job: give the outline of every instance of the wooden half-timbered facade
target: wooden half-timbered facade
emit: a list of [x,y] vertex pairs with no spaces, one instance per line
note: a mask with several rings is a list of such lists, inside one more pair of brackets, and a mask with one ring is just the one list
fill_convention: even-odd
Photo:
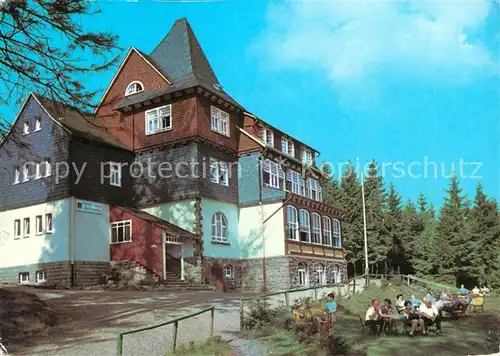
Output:
[[[341,232],[342,208],[324,204],[322,187],[323,173],[316,165],[317,151],[252,114],[224,91],[186,19],[179,19],[151,53],[146,54],[135,48],[129,50],[105,91],[93,113],[84,113],[31,93],[7,136],[0,145],[0,162],[5,169],[0,170],[0,281],[27,283],[49,282],[61,285],[96,284],[110,264],[121,263],[146,269],[157,279],[169,280],[173,276],[196,283],[209,284],[221,290],[269,290],[340,281],[346,274]],[[30,253],[16,257],[21,249]]]

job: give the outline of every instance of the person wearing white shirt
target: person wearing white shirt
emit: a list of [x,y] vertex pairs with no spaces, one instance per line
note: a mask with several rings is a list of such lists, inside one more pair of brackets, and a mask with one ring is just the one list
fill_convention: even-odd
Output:
[[403,311],[405,308],[405,302],[404,298],[402,294],[398,294],[396,298],[396,302],[395,303],[396,309],[398,312],[398,313]]
[[472,291],[472,293],[477,295],[478,294],[480,293],[480,289],[476,286],[475,286]]
[[379,325],[381,329],[384,321],[381,314],[380,302],[377,298],[372,300],[372,305],[367,311],[365,317],[365,325],[370,328],[370,333],[372,336],[376,335],[382,331],[382,330],[377,330]]
[[441,317],[439,312],[436,306],[432,305],[431,301],[426,299],[420,306],[419,311],[419,315],[423,318],[425,327],[424,335],[428,332],[428,327],[432,325],[436,325],[438,335],[442,332],[441,327]]

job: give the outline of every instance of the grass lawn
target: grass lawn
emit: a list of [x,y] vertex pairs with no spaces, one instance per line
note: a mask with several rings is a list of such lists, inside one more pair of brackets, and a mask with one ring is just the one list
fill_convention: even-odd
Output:
[[[422,299],[426,291],[423,287],[401,285],[392,285],[384,287],[377,287],[373,286],[345,301],[339,301],[351,312],[348,314],[338,311],[335,333],[346,341],[352,350],[346,355],[389,356],[420,356],[428,354],[437,353],[441,356],[462,356],[494,353],[499,351],[500,321],[500,297],[486,297],[485,313],[475,313],[469,312],[467,318],[451,319],[444,319],[442,323],[443,334],[438,336],[434,335],[410,337],[402,334],[403,324],[399,320],[397,326],[399,335],[374,338],[369,336],[369,330],[365,328],[365,335],[361,336],[361,325],[357,313],[363,317],[373,298],[383,299],[388,298],[394,301],[397,294],[401,293],[407,298],[413,294]],[[254,334],[260,344],[266,347],[271,355],[330,355],[327,351],[321,352],[301,344],[297,340],[293,332],[279,329],[273,331],[263,330],[262,335]]]
[[231,346],[224,342],[222,342],[216,339],[199,342],[192,342],[187,345],[182,345],[178,346],[175,353],[167,353],[165,356],[181,355],[186,356],[232,356],[232,350]]
[[[417,336],[413,338],[402,335],[403,324],[400,320],[397,325],[400,335],[392,336],[384,336],[377,338],[370,338],[365,328],[365,336],[361,336],[361,325],[356,315],[347,315],[339,312],[337,318],[337,333],[344,337],[355,350],[364,350],[368,356],[387,356],[392,355],[419,356],[439,351],[440,356],[451,355],[455,356],[464,355],[487,354],[499,351],[499,342],[498,338],[500,319],[500,298],[487,296],[484,313],[468,313],[468,318],[450,319],[444,319],[442,324],[443,334],[436,336]],[[407,298],[413,294],[422,299],[426,290],[404,286],[390,286],[379,288],[371,287],[362,293],[353,297],[344,304],[351,312],[358,313],[363,317],[373,298],[383,299],[388,298],[394,301],[397,294],[402,293]]]

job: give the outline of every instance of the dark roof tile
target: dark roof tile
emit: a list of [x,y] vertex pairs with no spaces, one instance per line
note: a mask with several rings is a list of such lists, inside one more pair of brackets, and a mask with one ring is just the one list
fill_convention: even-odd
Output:
[[105,128],[100,126],[95,116],[89,113],[83,112],[77,109],[52,100],[37,94],[33,94],[40,103],[51,116],[55,120],[69,130],[73,135],[109,145],[123,149],[128,149],[108,133]]

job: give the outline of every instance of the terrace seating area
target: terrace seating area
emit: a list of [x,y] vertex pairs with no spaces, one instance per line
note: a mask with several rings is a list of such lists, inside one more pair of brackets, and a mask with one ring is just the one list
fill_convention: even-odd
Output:
[[[480,290],[476,287],[473,291],[469,291],[462,286],[457,292],[451,293],[448,289],[438,292],[428,291],[422,298],[418,298],[414,295],[406,296],[398,294],[393,305],[392,300],[387,298],[382,301],[378,299],[373,299],[365,315],[355,314],[359,320],[362,336],[368,331],[370,336],[393,335],[399,334],[412,337],[420,335],[427,335],[431,333],[438,335],[442,333],[441,323],[442,319],[452,319],[466,317],[468,312],[484,312],[484,304],[487,293],[484,289]],[[305,313],[296,309],[292,310],[295,323],[302,323],[311,322],[316,324],[319,331],[326,330],[332,333],[336,326],[336,315],[339,310],[346,313],[350,313],[348,309],[334,301],[335,297],[334,293],[329,293],[323,305],[314,305],[309,307]]]

